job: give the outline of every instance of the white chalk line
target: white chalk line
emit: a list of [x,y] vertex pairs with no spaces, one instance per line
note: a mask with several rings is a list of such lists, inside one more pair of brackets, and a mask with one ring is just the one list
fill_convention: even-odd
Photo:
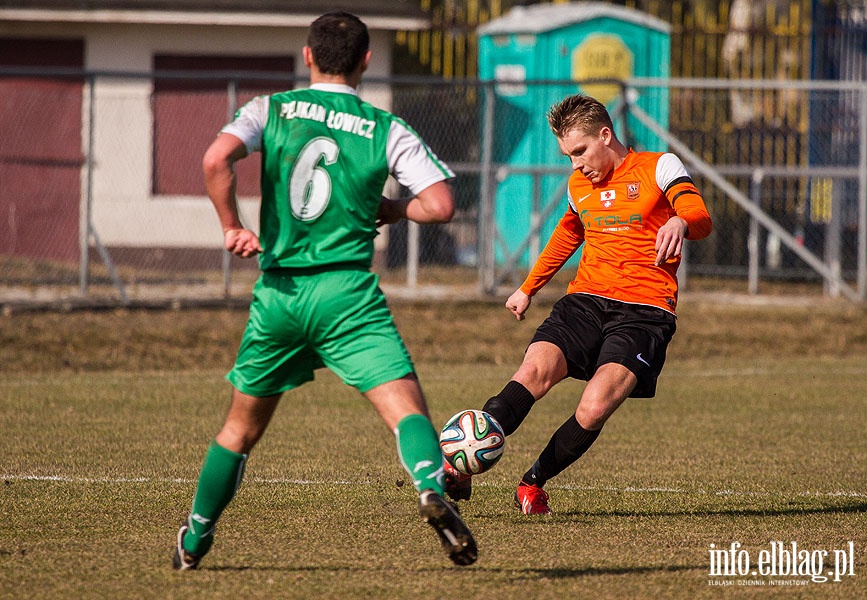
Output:
[[[712,491],[699,489],[695,490],[663,487],[634,487],[551,485],[546,489],[615,493],[642,494],[664,494],[720,496],[731,497],[787,497],[791,496],[817,498],[867,498],[867,493],[841,490],[826,492],[812,492],[806,491],[790,493],[781,492],[724,490]],[[22,481],[27,482],[52,482],[74,484],[127,484],[132,483],[193,485],[198,481],[184,478],[111,477],[72,477],[60,475],[29,475],[5,474],[0,476],[0,482]],[[316,480],[281,478],[253,478],[246,479],[248,483],[268,485],[355,486],[375,485],[373,480]],[[475,486],[490,486],[485,482],[476,482]]]

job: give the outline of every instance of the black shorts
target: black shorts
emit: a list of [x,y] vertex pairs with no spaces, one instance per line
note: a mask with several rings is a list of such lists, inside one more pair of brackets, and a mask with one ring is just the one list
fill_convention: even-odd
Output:
[[568,294],[556,302],[549,316],[537,329],[531,342],[546,341],[560,347],[566,359],[569,377],[588,381],[601,365],[609,363],[622,364],[637,376],[638,382],[629,397],[648,398],[655,396],[657,380],[665,361],[667,347],[676,329],[676,317],[663,309],[647,305],[626,303],[588,294]]

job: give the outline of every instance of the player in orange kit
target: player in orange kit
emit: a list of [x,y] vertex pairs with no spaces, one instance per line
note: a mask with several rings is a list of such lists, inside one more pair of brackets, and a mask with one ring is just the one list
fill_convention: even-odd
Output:
[[[704,201],[680,160],[673,153],[635,152],[617,140],[609,113],[601,103],[587,96],[572,95],[551,108],[546,116],[562,152],[572,162],[567,209],[525,281],[508,299],[505,307],[522,321],[533,297],[584,243],[577,274],[546,320],[537,328],[521,365],[505,388],[482,407],[498,421],[508,436],[516,430],[532,408],[555,384],[567,377],[588,381],[576,410],[553,435],[548,444],[519,483],[514,501],[524,514],[550,514],[544,484],[580,458],[597,438],[603,425],[627,397],[653,397],[669,343],[676,329],[677,271],[685,238],[696,241],[709,235],[712,225]],[[454,498],[469,498],[472,480],[447,469],[449,491]]]

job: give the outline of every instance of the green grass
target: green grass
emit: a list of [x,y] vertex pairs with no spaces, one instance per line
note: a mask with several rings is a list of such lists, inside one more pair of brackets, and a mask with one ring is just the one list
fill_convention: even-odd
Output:
[[[122,312],[25,315],[0,320],[4,357],[0,381],[0,598],[417,598],[714,598],[751,592],[738,583],[755,579],[809,581],[810,577],[728,577],[734,590],[708,585],[710,544],[723,549],[739,541],[754,559],[775,540],[812,551],[844,549],[850,540],[855,546],[854,578],[780,589],[764,586],[759,593],[772,597],[859,598],[867,595],[867,352],[863,351],[862,311],[818,310],[813,322],[794,309],[695,307],[678,331],[656,400],[629,400],[611,419],[596,445],[579,462],[548,484],[554,517],[525,518],[512,507],[514,484],[575,404],[584,384],[564,381],[539,403],[518,432],[509,438],[505,456],[494,470],[476,479],[473,499],[460,506],[480,545],[480,561],[470,568],[453,567],[416,513],[414,492],[396,458],[394,439],[359,395],[329,374],[285,397],[269,430],[250,458],[243,486],[219,524],[216,544],[197,572],[176,573],[169,566],[177,526],[188,510],[205,447],[222,421],[230,392],[221,375],[245,316],[242,311],[190,313]],[[461,408],[479,406],[511,376],[522,347],[534,325],[501,319],[500,306],[433,307],[419,305],[395,307],[416,362],[437,424]],[[185,349],[198,360],[170,362]]]

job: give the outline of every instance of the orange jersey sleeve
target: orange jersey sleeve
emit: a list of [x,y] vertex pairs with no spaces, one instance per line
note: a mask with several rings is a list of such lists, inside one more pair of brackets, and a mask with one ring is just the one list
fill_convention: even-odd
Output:
[[558,223],[545,247],[521,287],[522,291],[531,296],[544,286],[560,269],[577,250],[584,241],[584,227],[577,215],[570,208],[563,216]]
[[581,244],[585,244],[576,276],[567,288],[567,293],[587,293],[625,302],[651,305],[675,313],[677,300],[677,269],[680,263],[680,256],[656,267],[655,243],[658,229],[674,216],[682,217],[688,225],[687,238],[693,240],[704,238],[711,232],[712,223],[701,195],[678,158],[674,154],[630,151],[622,163],[601,183],[593,185],[577,170],[569,179],[569,208],[561,219],[546,246],[520,288],[531,296],[544,286]]

